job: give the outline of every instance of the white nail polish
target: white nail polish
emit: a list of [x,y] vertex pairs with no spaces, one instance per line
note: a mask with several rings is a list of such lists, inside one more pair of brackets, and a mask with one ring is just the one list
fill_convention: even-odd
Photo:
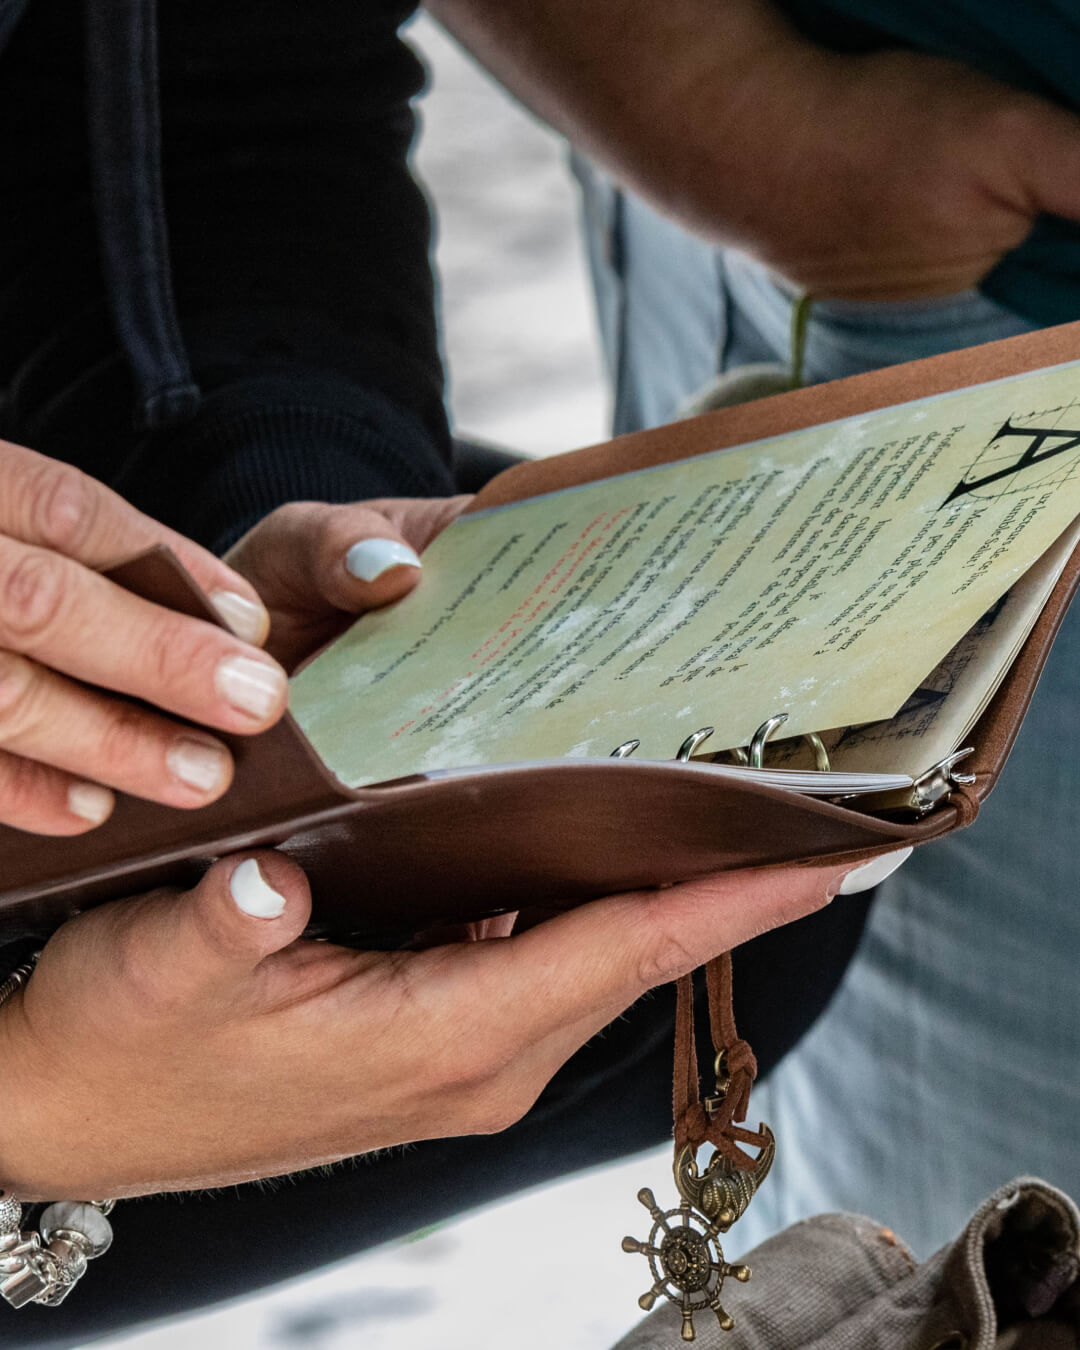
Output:
[[175,740],[166,753],[167,768],[184,784],[202,793],[209,793],[223,786],[229,775],[229,761],[227,753],[218,746],[188,738]]
[[422,567],[421,561],[417,554],[405,544],[390,539],[367,539],[354,544],[346,553],[345,568],[352,576],[369,583],[385,572],[398,566]]
[[73,814],[97,826],[105,821],[111,813],[115,802],[114,794],[108,789],[92,783],[73,783],[68,790],[68,807]]
[[269,919],[279,917],[286,909],[286,900],[265,881],[256,860],[252,858],[244,861],[234,870],[229,883],[232,897],[239,909],[250,916]]
[[218,615],[235,635],[250,643],[257,644],[264,639],[269,627],[269,615],[263,606],[235,592],[220,590],[212,593],[209,598]]
[[853,895],[870,889],[883,881],[900,867],[912,853],[912,847],[908,846],[872,859],[847,874],[837,892],[838,895]]
[[277,711],[284,701],[286,692],[286,681],[283,673],[276,667],[247,657],[233,656],[219,663],[215,673],[215,682],[218,692],[235,708],[261,721],[265,721]]

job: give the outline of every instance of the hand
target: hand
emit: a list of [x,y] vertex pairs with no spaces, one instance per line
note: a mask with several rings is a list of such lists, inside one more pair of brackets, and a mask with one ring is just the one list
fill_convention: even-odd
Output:
[[358,614],[399,600],[416,585],[421,575],[419,554],[435,536],[459,515],[472,498],[458,495],[452,498],[375,500],[351,505],[332,506],[313,502],[293,502],[272,512],[231,549],[225,560],[252,583],[270,612],[270,633],[266,648],[289,670],[346,628]]
[[428,8],[517,95],[625,183],[707,239],[742,248],[814,296],[883,300],[952,293],[974,285],[1026,237],[1040,212],[1080,221],[1080,117],[1043,99],[995,81],[958,62],[900,49],[840,55],[806,40],[771,0],[611,0],[601,7],[574,0],[427,0]]
[[816,867],[730,873],[662,890],[622,895],[595,902],[515,936],[408,952],[368,953],[297,939],[309,917],[309,894],[301,870],[278,854],[219,862],[191,893],[162,892],[101,907],[67,922],[49,942],[27,987],[0,1010],[0,1062],[6,1067],[0,1135],[0,1184],[25,1200],[115,1196],[243,1182],[409,1141],[501,1130],[520,1117],[571,1054],[649,988],[685,973],[723,950],[822,906],[842,883],[841,869]]
[[1048,101],[1001,84],[959,63],[903,50],[841,56],[822,52],[764,65],[757,75],[760,98],[771,98],[769,143],[740,217],[728,220],[718,181],[709,231],[746,249],[813,296],[869,300],[894,300],[953,293],[977,285],[1009,251],[1023,242],[1042,212],[1080,221],[1080,118]]
[[[245,734],[263,730],[281,716],[287,693],[283,671],[259,649],[269,618],[250,584],[203,549],[143,516],[114,493],[77,470],[12,444],[0,441],[0,823],[44,834],[69,835],[90,830],[110,815],[114,788],[177,807],[199,807],[219,796],[231,782],[232,760],[220,740],[161,716],[157,708],[204,726]],[[171,547],[238,637],[133,597],[101,576],[99,572],[158,543]]]

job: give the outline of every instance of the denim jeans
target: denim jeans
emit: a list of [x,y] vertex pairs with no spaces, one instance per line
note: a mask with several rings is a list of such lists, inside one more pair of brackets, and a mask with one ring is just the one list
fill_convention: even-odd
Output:
[[[1080,610],[1067,618],[1002,781],[972,829],[920,850],[880,890],[854,961],[824,1016],[759,1089],[752,1111],[772,1124],[780,1143],[772,1177],[739,1227],[738,1242],[751,1245],[795,1220],[826,1209],[872,1213],[928,1253],[954,1233],[984,1194],[1017,1173],[1040,1175],[1073,1194],[1080,1191],[1080,930],[1076,854],[1080,814],[1080,762],[1075,701],[1080,655]],[[666,421],[711,377],[751,362],[787,361],[792,296],[760,266],[736,252],[711,250],[578,164],[584,187],[591,256],[608,356],[616,382],[619,431]],[[901,303],[817,303],[811,310],[803,378],[814,383],[1027,331],[1029,323],[973,290],[945,298]]]

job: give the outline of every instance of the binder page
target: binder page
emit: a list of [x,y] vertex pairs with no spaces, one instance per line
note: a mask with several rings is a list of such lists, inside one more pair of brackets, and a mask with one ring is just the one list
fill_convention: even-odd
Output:
[[712,745],[744,745],[767,716],[787,711],[786,735],[890,719],[957,643],[1080,515],[1080,362],[1069,363],[545,495],[462,518],[425,552],[423,581],[402,603],[363,618],[292,680],[292,711],[327,766],[347,785],[359,786],[425,771],[568,755],[602,756],[630,737],[640,738],[639,758],[671,758],[685,735],[706,723],[717,728]]
[[[1006,594],[1002,596],[920,684],[894,717],[886,721],[820,733],[834,769],[846,773],[903,773],[914,779],[964,744],[1021,649],[1075,548],[1080,544],[1080,529],[1075,523]],[[791,740],[771,748],[768,759],[771,768],[790,770],[814,766],[805,742]]]

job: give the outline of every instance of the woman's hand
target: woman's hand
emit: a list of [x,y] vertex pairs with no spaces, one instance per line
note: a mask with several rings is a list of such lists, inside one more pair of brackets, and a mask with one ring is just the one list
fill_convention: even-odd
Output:
[[267,649],[289,670],[346,628],[359,613],[398,601],[416,585],[420,576],[420,553],[437,534],[455,519],[471,500],[470,496],[426,499],[386,499],[336,506],[310,502],[293,502],[272,512],[233,547],[225,560],[252,583],[270,612],[271,623]]
[[67,922],[49,942],[27,987],[0,1010],[0,1061],[4,1067],[4,1110],[0,1119],[0,1183],[25,1200],[114,1196],[229,1184],[281,1173],[408,1141],[501,1130],[519,1118],[568,1056],[646,991],[686,972],[720,952],[824,905],[844,878],[836,867],[730,873],[666,889],[610,897],[550,920],[520,935],[405,952],[369,953],[298,939],[309,917],[309,894],[303,873],[283,856],[266,852],[218,863],[191,893],[163,892],[104,906]]
[[[75,835],[103,822],[113,807],[113,788],[178,807],[199,807],[221,795],[231,782],[232,760],[220,740],[161,715],[169,712],[199,725],[243,734],[261,731],[277,720],[287,702],[284,671],[260,649],[269,619],[252,586],[211,554],[139,513],[107,488],[73,468],[6,442],[0,442],[0,823],[44,834]],[[101,571],[159,543],[170,546],[210,598],[233,633],[137,599],[101,576]]]

